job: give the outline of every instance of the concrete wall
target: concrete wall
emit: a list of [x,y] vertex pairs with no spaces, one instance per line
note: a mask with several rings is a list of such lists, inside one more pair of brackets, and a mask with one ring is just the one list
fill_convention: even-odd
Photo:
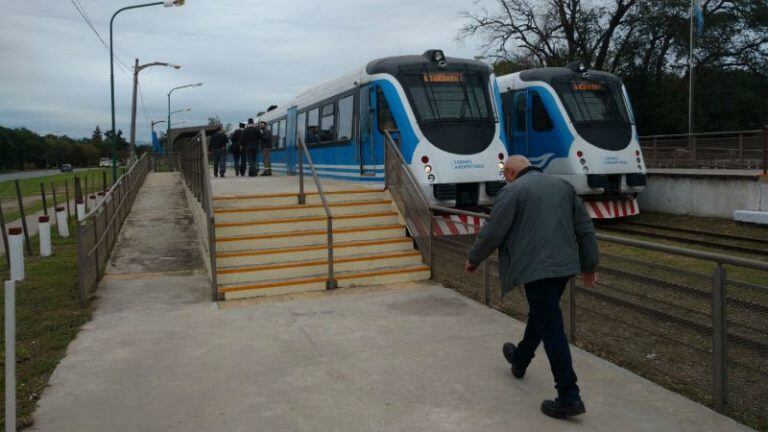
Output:
[[197,236],[199,240],[201,258],[206,268],[209,280],[211,279],[211,267],[209,247],[209,238],[207,228],[206,215],[202,206],[195,197],[187,186],[185,182],[183,182],[186,195],[189,207],[192,213]]
[[662,174],[655,173],[648,176],[648,185],[639,197],[641,212],[646,211],[671,214],[726,218],[731,219],[735,210],[768,211],[768,184],[755,176],[697,175]]

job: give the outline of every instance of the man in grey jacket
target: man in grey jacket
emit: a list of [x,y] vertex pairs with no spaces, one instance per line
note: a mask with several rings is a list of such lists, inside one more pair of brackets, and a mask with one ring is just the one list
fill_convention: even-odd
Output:
[[586,409],[581,399],[559,305],[560,298],[571,276],[581,273],[584,284],[590,286],[597,280],[596,271],[599,259],[598,247],[593,225],[573,187],[563,179],[544,174],[524,157],[512,156],[505,162],[504,175],[508,184],[499,192],[490,216],[469,253],[465,266],[467,271],[472,272],[497,249],[499,250],[499,274],[503,295],[522,283],[529,305],[529,317],[522,341],[516,346],[512,343],[503,344],[503,354],[511,366],[513,376],[521,380],[537,348],[542,341],[554,376],[558,397],[554,400],[545,400],[541,406],[542,412],[554,418],[564,418],[584,413]]

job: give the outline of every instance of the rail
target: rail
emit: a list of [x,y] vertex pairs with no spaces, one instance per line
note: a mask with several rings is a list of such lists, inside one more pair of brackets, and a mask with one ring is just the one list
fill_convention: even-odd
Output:
[[768,124],[763,129],[726,132],[714,132],[691,134],[652,135],[640,137],[640,142],[647,166],[653,168],[695,168],[718,169],[762,169],[765,175],[768,165]]
[[421,253],[423,262],[431,267],[433,262],[431,249],[433,233],[431,226],[431,217],[429,204],[416,180],[391,134],[397,132],[399,140],[399,131],[385,131],[385,185],[402,214],[409,232]]
[[[768,263],[754,260],[601,234],[596,235],[606,251],[601,254],[601,282],[593,287],[582,286],[574,277],[563,300],[567,331],[572,342],[626,366],[647,377],[750,424],[764,424],[768,419],[768,402],[756,396],[764,391],[759,383],[768,379],[765,366],[768,362]],[[492,255],[475,274],[464,273],[463,266],[467,251],[476,238],[476,233],[460,236],[434,237],[432,248],[437,263],[433,268],[433,278],[489,305],[525,320],[527,307],[522,296],[510,293],[504,299],[495,287],[499,282],[493,270],[498,270],[498,257]],[[432,206],[432,212],[488,218],[486,214]],[[467,232],[478,232],[477,228],[467,227]],[[727,277],[731,274],[748,282]]]
[[217,276],[216,251],[215,221],[210,176],[208,148],[205,130],[201,130],[192,140],[187,143],[182,151],[172,157],[170,168],[178,167],[187,188],[189,200],[195,199],[196,203],[190,202],[193,215],[202,247],[207,258],[206,263],[209,274],[211,297],[213,301],[219,300]]
[[298,136],[298,146],[302,149],[298,154],[299,190],[298,204],[302,205],[306,204],[306,195],[304,185],[304,167],[303,157],[306,157],[308,163],[319,195],[326,215],[327,225],[327,247],[328,277],[326,283],[326,289],[332,290],[337,288],[337,282],[334,271],[333,236],[333,217],[326,196],[310,154],[302,138]]
[[[107,264],[110,255],[117,241],[118,235],[128,215],[140,188],[150,169],[150,164],[148,156],[143,154],[131,167],[106,193],[86,215],[82,221],[77,222],[76,231],[79,299],[81,306],[85,307],[91,298]],[[80,202],[83,200],[81,187],[76,187],[77,193],[76,199]]]

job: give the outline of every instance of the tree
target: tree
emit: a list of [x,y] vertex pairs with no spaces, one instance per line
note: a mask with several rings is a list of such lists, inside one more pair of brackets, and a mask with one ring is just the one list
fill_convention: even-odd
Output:
[[[624,80],[633,103],[640,131],[645,134],[687,132],[688,75],[690,0],[606,0],[601,2],[582,0],[487,0],[479,2],[479,11],[461,13],[467,21],[457,36],[460,41],[475,36],[481,39],[483,52],[497,59],[497,73],[506,72],[509,65],[526,67],[563,66],[572,61],[583,61],[593,68],[615,73]],[[768,118],[768,105],[755,100],[755,94],[743,90],[762,91],[768,78],[768,5],[765,1],[703,0],[705,31],[696,41],[694,53],[694,74],[697,96],[694,104],[697,131],[711,131],[717,128],[754,129]],[[721,103],[711,97],[714,93],[728,101],[729,110],[720,109]]]

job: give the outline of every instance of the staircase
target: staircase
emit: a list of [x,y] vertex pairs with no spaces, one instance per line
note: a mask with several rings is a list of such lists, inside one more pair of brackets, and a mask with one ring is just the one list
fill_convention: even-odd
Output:
[[[327,222],[321,199],[317,193],[306,193],[306,204],[298,206],[296,192],[254,195],[213,196],[216,225],[217,271],[219,295],[226,299],[276,295],[325,289],[328,276],[327,245]],[[333,216],[334,266],[336,280],[340,287],[378,284],[429,279],[430,268],[423,265],[420,252],[414,249],[412,240],[406,236],[405,225],[387,191],[368,189],[325,192]]]

